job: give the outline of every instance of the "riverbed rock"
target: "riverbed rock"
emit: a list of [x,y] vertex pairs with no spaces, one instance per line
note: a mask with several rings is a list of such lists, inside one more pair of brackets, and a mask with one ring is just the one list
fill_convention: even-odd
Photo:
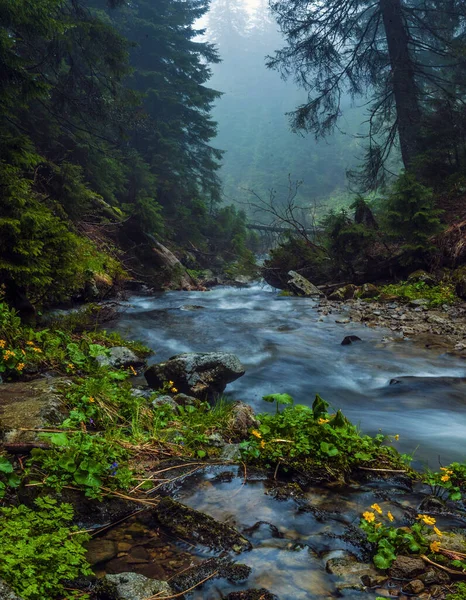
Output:
[[417,557],[399,555],[394,561],[389,571],[390,577],[397,579],[414,579],[426,571],[426,565],[422,559]]
[[223,392],[227,384],[232,382],[244,375],[245,369],[237,357],[233,354],[221,352],[212,352],[210,353],[190,353],[182,354],[172,357],[166,362],[153,365],[146,370],[145,377],[149,386],[155,389],[159,389],[168,381],[173,381],[176,389],[182,393],[199,398],[211,400]]
[[224,550],[228,551],[241,552],[252,548],[251,543],[235,529],[203,513],[186,506],[168,497],[163,497],[154,512],[161,525],[184,540],[210,548],[217,551]]
[[0,580],[0,600],[23,600],[2,580]]
[[155,409],[159,408],[163,406],[167,406],[172,409],[176,412],[178,411],[178,405],[177,403],[171,396],[167,395],[161,395],[156,398],[152,401],[152,405]]
[[208,578],[212,578],[225,579],[232,583],[239,583],[247,580],[251,572],[251,567],[244,564],[234,562],[228,557],[219,558],[212,557],[190,567],[173,577],[170,582],[173,589],[180,592],[193,587]]
[[349,335],[351,336],[346,336],[341,343],[341,345],[350,345],[355,342],[362,341],[360,337],[353,335]]
[[368,283],[364,283],[361,287],[357,292],[356,294],[358,298],[365,299],[373,298],[379,295],[380,294],[380,290],[374,284]]
[[434,286],[438,283],[436,279],[433,275],[428,273],[424,270],[417,270],[409,275],[407,279],[408,283],[417,283],[422,282],[429,286]]
[[279,598],[264,588],[258,589],[253,589],[242,591],[232,592],[226,596],[225,600],[279,600]]
[[167,582],[150,579],[140,574],[129,572],[131,573],[109,574],[105,575],[104,581],[114,586],[116,600],[144,600],[156,594],[161,594],[162,597],[172,595],[173,591]]
[[379,585],[388,579],[386,576],[381,576],[372,564],[360,562],[354,554],[346,551],[336,551],[331,553],[330,558],[327,559],[325,567],[327,572],[335,576],[340,580],[336,582],[337,589],[341,591],[353,589],[363,591],[370,583],[370,586]]
[[328,296],[328,299],[334,301],[344,301],[349,300],[354,298],[355,293],[357,289],[357,286],[353,284],[349,284],[339,288],[333,292]]
[[0,387],[0,440],[12,444],[33,442],[37,440],[38,433],[32,430],[51,425],[60,424],[66,416],[66,410],[59,391],[71,385],[71,381],[65,378],[57,378],[45,377],[27,382],[4,383]]
[[424,591],[425,587],[424,583],[419,579],[414,579],[408,583],[404,586],[404,592],[405,592],[411,595],[417,595]]
[[290,278],[287,283],[288,288],[295,294],[299,296],[314,297],[320,297],[324,296],[324,293],[307,279],[295,271],[292,270],[287,273]]
[[232,438],[240,440],[247,438],[250,430],[258,428],[260,423],[256,417],[254,411],[251,406],[240,401],[238,401],[233,404],[228,424],[228,429]]
[[109,561],[117,555],[118,551],[117,545],[113,540],[107,539],[94,538],[87,543],[87,553],[86,558],[91,566],[104,562]]
[[137,356],[133,351],[126,347],[122,346],[120,347],[114,347],[109,350],[107,354],[98,355],[96,359],[100,366],[105,367],[115,368],[115,369],[132,367],[136,369],[145,366],[145,361]]

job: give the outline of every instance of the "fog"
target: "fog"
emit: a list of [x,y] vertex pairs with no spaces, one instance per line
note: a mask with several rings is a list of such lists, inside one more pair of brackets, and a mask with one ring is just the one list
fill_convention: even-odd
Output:
[[329,208],[337,208],[349,202],[347,170],[356,167],[361,157],[363,142],[360,137],[365,117],[364,101],[359,101],[359,106],[352,106],[349,98],[343,99],[341,120],[335,133],[324,140],[316,140],[312,134],[295,133],[291,130],[289,113],[306,99],[306,94],[291,78],[284,81],[278,72],[266,68],[266,57],[284,45],[283,39],[269,11],[267,0],[212,0],[210,11],[201,24],[206,30],[205,37],[217,45],[222,62],[213,66],[213,76],[208,85],[224,93],[215,106],[213,117],[218,123],[218,135],[214,142],[217,147],[225,151],[220,175],[222,180],[224,200],[229,203],[233,202],[245,207],[251,196],[249,189],[266,199],[271,188],[277,190],[277,198],[285,198],[289,178],[302,181],[297,200],[302,205],[320,205],[320,213]]

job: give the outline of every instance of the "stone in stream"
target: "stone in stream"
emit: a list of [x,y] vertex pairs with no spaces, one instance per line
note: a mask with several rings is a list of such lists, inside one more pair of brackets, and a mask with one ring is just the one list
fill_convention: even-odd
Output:
[[287,273],[290,278],[290,280],[286,283],[291,292],[299,296],[314,297],[321,297],[325,294],[318,288],[304,277],[298,273],[292,270]]
[[222,352],[212,352],[210,353],[190,353],[182,354],[172,357],[166,362],[153,365],[146,370],[145,375],[148,385],[154,389],[160,389],[167,381],[173,381],[176,388],[179,392],[203,399],[213,399],[224,391],[227,384],[232,382],[244,375],[245,369],[237,357],[233,354]]
[[162,526],[182,539],[195,544],[199,544],[218,551],[222,550],[240,552],[252,549],[250,542],[239,533],[236,529],[216,520],[209,516],[184,505],[168,497],[163,497],[153,512]]
[[279,600],[279,598],[264,588],[258,589],[253,589],[242,591],[232,592],[226,596],[225,600]]
[[390,577],[397,579],[412,579],[417,577],[426,571],[426,564],[422,559],[418,557],[407,556],[399,555],[394,561],[389,571]]
[[145,600],[159,593],[161,597],[173,595],[173,591],[167,582],[150,579],[140,574],[129,572],[130,573],[108,574],[104,576],[103,586],[109,587],[114,595],[115,600]]
[[146,365],[145,361],[137,356],[133,351],[126,347],[123,346],[119,347],[114,347],[109,350],[107,354],[102,354],[97,356],[96,359],[100,366],[104,367],[119,368],[130,368],[128,367],[140,368]]
[[354,335],[349,335],[351,336],[346,336],[341,343],[341,345],[350,345],[355,342],[359,341],[363,341],[359,337]]
[[372,564],[363,563],[358,561],[357,557],[351,553],[346,551],[335,551],[330,553],[326,561],[326,571],[340,579],[336,583],[336,588],[340,591],[353,589],[363,591],[368,586],[372,587],[376,585],[381,585],[388,578],[380,574]]

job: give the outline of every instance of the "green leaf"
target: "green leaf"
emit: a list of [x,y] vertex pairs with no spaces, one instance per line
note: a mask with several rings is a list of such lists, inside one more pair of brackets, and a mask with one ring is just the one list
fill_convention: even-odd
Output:
[[111,351],[107,348],[101,345],[97,344],[89,344],[89,355],[93,358],[95,358],[102,355],[109,356]]
[[102,481],[100,477],[96,476],[95,474],[88,471],[82,470],[80,469],[75,472],[74,476],[74,480],[78,485],[82,485],[88,487],[98,488],[102,485]]
[[62,447],[65,446],[69,445],[69,440],[67,434],[63,432],[64,433],[55,433],[51,435],[50,436],[50,442],[54,445]]
[[202,450],[198,450],[197,452],[197,456],[200,458],[204,458],[206,455],[207,454],[206,451]]
[[320,448],[322,452],[323,452],[329,456],[333,457],[339,454],[339,450],[332,444],[325,442],[321,442],[320,444]]
[[12,465],[9,460],[5,457],[4,456],[0,456],[0,472],[5,473],[12,473],[14,469]]
[[362,452],[358,452],[353,456],[357,459],[363,461],[367,461],[371,460],[372,456],[370,454]]
[[348,421],[341,411],[342,410],[338,410],[331,422],[332,427],[337,428],[343,428],[347,426],[348,425]]
[[380,554],[376,554],[373,559],[373,561],[376,567],[382,570],[386,570],[386,569],[390,568],[391,565],[393,561],[393,559],[388,558]]
[[19,487],[21,480],[19,476],[15,473],[11,473],[13,474],[8,475],[7,480],[8,485],[13,488]]
[[279,405],[293,405],[294,401],[292,397],[288,394],[284,393],[285,394],[275,393],[277,394],[273,394],[262,397],[264,401],[272,403],[276,402]]
[[450,494],[450,499],[454,501],[458,501],[461,500],[462,496],[462,495],[460,491],[456,491]]

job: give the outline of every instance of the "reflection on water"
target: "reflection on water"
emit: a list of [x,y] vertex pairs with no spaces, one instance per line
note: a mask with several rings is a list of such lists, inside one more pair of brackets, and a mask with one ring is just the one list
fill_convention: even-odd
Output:
[[[156,353],[153,360],[160,361],[178,353],[222,350],[236,353],[247,368],[246,375],[227,388],[228,395],[251,403],[257,411],[271,409],[261,401],[263,395],[276,392],[288,392],[300,403],[311,404],[317,391],[335,407],[340,408],[367,433],[383,432],[400,434],[400,450],[411,453],[415,450],[417,459],[437,467],[439,458],[443,462],[466,459],[463,442],[466,431],[466,384],[433,383],[432,377],[461,377],[465,375],[464,362],[460,359],[422,349],[407,341],[382,342],[383,338],[391,335],[391,331],[370,329],[361,324],[336,324],[336,315],[320,316],[312,299],[287,297],[279,297],[270,287],[257,285],[249,288],[217,288],[209,292],[170,292],[147,298],[132,298],[116,328],[121,331],[148,344]],[[416,376],[422,380],[389,386],[390,380],[402,376]],[[350,334],[358,335],[364,342],[341,347],[343,337]]]

